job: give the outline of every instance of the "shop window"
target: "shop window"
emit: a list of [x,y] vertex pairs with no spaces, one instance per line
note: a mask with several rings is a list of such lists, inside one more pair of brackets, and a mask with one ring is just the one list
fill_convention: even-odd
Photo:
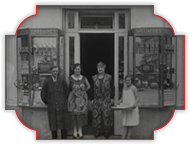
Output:
[[58,42],[61,31],[57,29],[53,28],[33,28],[31,29],[19,29],[17,33],[17,62],[18,68],[17,73],[17,79],[14,84],[17,88],[18,98],[18,104],[19,106],[46,107],[46,106],[42,101],[40,97],[40,93],[44,82],[47,78],[51,77],[51,66],[59,66],[59,47]]
[[[163,58],[163,90],[164,100],[163,98],[164,105],[168,105],[172,104],[175,105],[175,99],[174,99],[176,94],[175,93],[176,72],[176,53],[174,45],[172,43],[172,37],[164,37],[164,41]],[[173,37],[173,42],[175,42],[175,37]]]
[[154,47],[158,45],[161,38],[157,37],[136,37],[135,42],[135,52],[133,72],[134,72],[134,84],[137,88],[139,93],[138,92],[140,99],[139,104],[142,105],[150,105],[155,106],[159,105],[160,85],[160,71],[159,67],[160,63],[159,54],[159,47]]
[[18,92],[19,97],[18,100],[18,104],[20,105],[29,106],[30,104],[29,100],[31,99],[30,93],[29,90],[30,89],[29,86],[30,79],[29,70],[29,52],[28,41],[28,37],[26,36],[24,37],[18,37],[17,40],[17,49],[18,47],[17,59],[18,66],[17,85],[20,89],[21,88]]
[[[139,96],[139,106],[145,106],[145,107],[149,106],[153,107],[154,106],[172,106],[176,104],[176,85],[175,87],[176,81],[176,48],[177,44],[176,37],[174,37],[172,29],[166,28],[135,28],[128,31],[129,37],[128,61],[128,73],[133,74],[134,81],[134,85],[137,87]],[[133,67],[131,67],[131,63],[133,63]]]

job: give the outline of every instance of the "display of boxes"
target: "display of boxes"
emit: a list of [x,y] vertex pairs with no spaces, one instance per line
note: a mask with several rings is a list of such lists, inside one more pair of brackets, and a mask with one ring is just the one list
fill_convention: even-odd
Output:
[[145,43],[144,46],[144,50],[145,52],[143,53],[149,53],[150,51],[149,47],[149,43]]
[[140,48],[139,46],[139,52],[140,54],[144,53],[144,44],[143,43],[139,43]]
[[150,53],[155,53],[155,47],[154,43],[150,43]]

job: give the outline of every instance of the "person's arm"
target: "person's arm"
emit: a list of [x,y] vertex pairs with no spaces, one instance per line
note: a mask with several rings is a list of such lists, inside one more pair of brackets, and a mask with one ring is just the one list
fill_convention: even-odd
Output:
[[85,78],[86,90],[87,92],[90,88],[90,85],[86,77]]
[[123,103],[122,99],[123,101],[123,95],[124,87],[122,90],[122,94],[120,99],[119,99],[117,104]]
[[63,88],[67,99],[68,99],[69,91],[69,89],[65,81],[63,79]]
[[91,83],[90,95],[89,99],[91,102],[94,98],[94,84],[93,77]]
[[133,108],[136,108],[138,105],[139,100],[138,95],[137,89],[134,85],[133,87],[133,91],[135,98],[135,103]]
[[41,92],[41,99],[44,103],[45,104],[47,105],[47,100],[48,86],[48,81],[46,80],[43,84]]
[[111,94],[111,103],[114,104],[115,90],[115,88],[114,83],[112,78],[111,76],[110,80]]
[[68,92],[72,91],[73,84],[72,83],[71,77],[69,77],[69,85]]
[[115,95],[115,88],[114,83],[112,77],[111,77],[110,81],[111,93],[111,99],[114,99]]

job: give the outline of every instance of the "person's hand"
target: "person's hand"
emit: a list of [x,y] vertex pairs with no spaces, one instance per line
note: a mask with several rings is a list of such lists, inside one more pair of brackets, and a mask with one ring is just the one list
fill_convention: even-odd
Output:
[[132,109],[135,109],[137,107],[137,103],[133,103],[135,104],[133,105]]
[[121,98],[120,101],[119,99],[117,103],[119,106],[122,102]]
[[114,103],[114,100],[112,98],[111,100],[111,105],[115,104]]

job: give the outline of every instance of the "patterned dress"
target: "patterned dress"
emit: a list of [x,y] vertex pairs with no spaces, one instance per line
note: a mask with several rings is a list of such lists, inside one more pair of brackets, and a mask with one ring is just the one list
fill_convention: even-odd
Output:
[[112,127],[113,123],[113,112],[111,106],[111,98],[115,97],[114,96],[115,91],[111,75],[107,74],[106,73],[102,79],[98,79],[98,75],[93,76],[92,83],[92,95],[94,100],[92,106],[92,117],[93,115],[92,123],[93,127],[98,128],[102,128],[106,130],[108,130]]
[[87,124],[88,120],[87,111],[88,99],[87,94],[85,90],[86,86],[85,79],[86,79],[82,74],[78,80],[72,75],[70,78],[70,88],[71,90],[68,99],[68,111],[70,112],[71,116],[71,120],[73,125],[79,125],[83,126]]

